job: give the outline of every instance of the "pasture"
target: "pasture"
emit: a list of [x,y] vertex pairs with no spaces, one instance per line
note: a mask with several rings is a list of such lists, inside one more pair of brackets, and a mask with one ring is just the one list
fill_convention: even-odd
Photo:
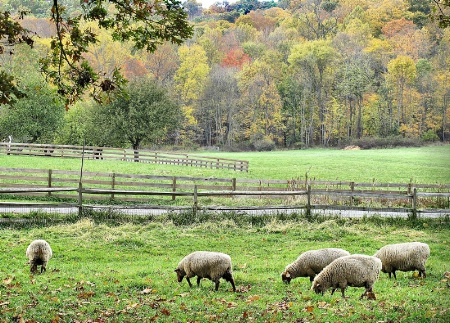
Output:
[[[230,218],[191,225],[176,226],[168,218],[141,225],[127,223],[108,225],[83,218],[76,223],[46,227],[0,228],[0,322],[216,322],[273,322],[277,321],[292,322],[448,322],[450,318],[450,284],[449,249],[450,223],[446,220],[421,220],[412,224],[406,220],[377,218],[357,220],[341,219],[313,219],[299,218],[295,222],[278,219],[267,219],[258,223]],[[340,293],[317,295],[310,290],[311,285],[308,278],[295,278],[289,286],[282,283],[280,275],[286,265],[294,261],[301,252],[322,247],[341,247],[353,253],[374,254],[382,245],[404,241],[421,241],[430,244],[431,255],[427,263],[427,279],[421,279],[411,272],[397,272],[397,281],[382,273],[374,288],[376,300],[358,299],[364,289],[349,287],[346,293],[347,299],[342,299]],[[233,293],[230,284],[222,280],[218,291],[214,292],[214,284],[208,280],[202,280],[200,288],[190,288],[185,280],[181,284],[177,283],[174,270],[179,260],[193,250],[214,250],[226,252],[232,256],[237,293]],[[34,238],[45,238],[52,246],[54,254],[44,274],[30,275],[25,256],[26,247]]]
[[[316,149],[264,152],[225,152],[207,151],[193,152],[192,154],[225,158],[230,158],[249,161],[249,172],[235,172],[231,170],[221,170],[183,166],[166,165],[100,160],[85,160],[83,170],[90,171],[175,176],[188,176],[228,178],[234,177],[260,179],[301,179],[306,177],[321,180],[335,180],[361,182],[412,183],[450,183],[450,145],[441,145],[412,148],[357,150]],[[81,164],[80,159],[0,155],[0,167],[9,167],[72,170],[80,170]]]
[[[356,219],[316,216],[244,216],[237,214],[221,214],[197,219],[195,224],[170,214],[138,224],[120,220],[107,222],[101,216],[58,225],[0,225],[0,322],[247,322],[446,322],[450,321],[450,251],[449,247],[450,223],[448,217],[437,219],[364,218]],[[86,160],[84,169],[90,171],[192,176],[237,177],[287,179],[307,176],[327,180],[435,183],[450,183],[449,164],[450,146],[359,151],[315,150],[257,153],[203,153],[251,161],[249,173],[152,164]],[[386,243],[421,241],[430,244],[431,255],[427,263],[427,278],[423,279],[411,272],[398,272],[396,281],[383,272],[374,287],[376,300],[358,299],[364,289],[348,287],[345,300],[341,298],[340,293],[317,295],[310,290],[309,278],[296,278],[288,286],[282,283],[280,273],[304,251],[327,247],[341,247],[352,253],[372,254]],[[212,250],[228,253],[232,259],[237,292],[233,293],[229,284],[222,279],[217,293],[211,280],[202,280],[201,286],[190,289],[186,281],[177,284],[174,269],[182,257],[195,250]],[[1,167],[13,167],[75,170],[80,168],[80,160],[1,155],[0,162]],[[52,246],[54,255],[43,274],[31,275],[25,254],[28,243],[37,238],[46,239]]]

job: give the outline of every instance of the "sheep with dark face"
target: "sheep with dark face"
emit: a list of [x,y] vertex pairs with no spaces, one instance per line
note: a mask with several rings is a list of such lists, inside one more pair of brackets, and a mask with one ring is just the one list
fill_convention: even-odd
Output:
[[26,250],[26,255],[29,260],[30,268],[31,273],[35,274],[39,265],[41,266],[41,273],[46,271],[46,266],[48,262],[52,256],[52,250],[48,242],[44,240],[33,240]]
[[232,264],[230,256],[224,253],[205,251],[197,251],[188,255],[181,260],[175,270],[177,274],[178,282],[181,282],[185,276],[190,287],[192,287],[190,280],[190,278],[197,276],[197,284],[199,287],[201,278],[207,278],[215,283],[215,290],[218,290],[220,282],[219,283],[220,278],[223,278],[231,283],[234,292],[236,290],[232,274]]
[[338,287],[341,289],[342,297],[345,298],[345,290],[348,286],[355,287],[365,287],[365,292],[360,296],[360,300],[369,293],[373,294],[372,288],[374,284],[378,279],[382,264],[380,259],[371,256],[354,254],[354,255],[346,256],[336,259],[323,269],[314,279],[311,289],[318,293],[324,294],[327,289],[332,288],[332,295]]
[[412,271],[419,270],[419,276],[426,278],[426,271],[425,264],[430,254],[430,248],[426,243],[416,242],[410,242],[408,243],[390,244],[379,249],[374,256],[380,259],[382,263],[382,272],[389,274],[390,279],[392,273],[396,280],[396,271]]
[[325,249],[311,250],[303,253],[291,264],[287,265],[285,269],[281,275],[283,282],[289,284],[292,279],[299,277],[309,277],[311,282],[312,282],[315,276],[325,267],[329,264],[334,260],[340,257],[351,255],[348,251],[342,249],[336,248],[323,248]]

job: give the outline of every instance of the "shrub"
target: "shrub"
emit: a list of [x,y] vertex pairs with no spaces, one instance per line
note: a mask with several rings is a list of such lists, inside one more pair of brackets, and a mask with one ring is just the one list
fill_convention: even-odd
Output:
[[272,140],[266,137],[267,138],[260,139],[253,142],[253,145],[256,151],[271,151],[275,149],[275,142]]

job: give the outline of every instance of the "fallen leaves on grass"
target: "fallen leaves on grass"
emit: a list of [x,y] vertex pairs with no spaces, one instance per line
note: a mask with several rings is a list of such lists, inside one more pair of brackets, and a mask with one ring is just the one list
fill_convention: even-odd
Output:
[[246,303],[251,303],[260,299],[260,296],[258,295],[251,295],[253,296],[249,296],[246,301]]

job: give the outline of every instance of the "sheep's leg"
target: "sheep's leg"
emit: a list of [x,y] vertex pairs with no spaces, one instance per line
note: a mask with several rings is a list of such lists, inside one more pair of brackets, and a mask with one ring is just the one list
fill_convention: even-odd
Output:
[[344,299],[346,298],[345,295],[345,287],[341,287],[341,292],[343,300]]
[[197,276],[197,286],[200,286],[201,277]]
[[46,270],[46,268],[47,262],[43,262],[43,264],[41,266],[41,273],[45,272]]
[[37,264],[34,262],[32,262],[30,267],[30,271],[33,275],[34,274],[37,272]]
[[361,296],[360,295],[360,299],[363,299],[364,296],[367,296],[368,292],[372,292],[372,288],[366,284],[365,289],[365,290]]
[[396,279],[397,279],[395,271],[395,269],[394,268],[392,272],[395,280]]
[[227,273],[223,275],[223,277],[226,281],[230,282],[233,288],[234,293],[236,290],[234,280],[231,273]]
[[215,282],[215,291],[219,291],[218,290],[220,283],[219,279],[218,278]]
[[192,288],[192,284],[189,277],[186,276],[186,279],[190,287]]

